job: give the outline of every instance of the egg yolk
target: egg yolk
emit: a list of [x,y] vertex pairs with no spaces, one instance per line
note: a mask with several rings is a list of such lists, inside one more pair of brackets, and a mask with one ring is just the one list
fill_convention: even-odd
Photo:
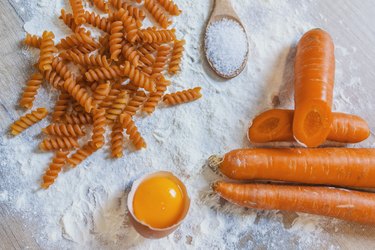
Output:
[[179,221],[184,205],[183,193],[179,185],[173,180],[164,176],[156,176],[147,179],[140,183],[135,193],[133,201],[133,209],[135,217],[140,221],[154,228],[165,228],[173,225]]

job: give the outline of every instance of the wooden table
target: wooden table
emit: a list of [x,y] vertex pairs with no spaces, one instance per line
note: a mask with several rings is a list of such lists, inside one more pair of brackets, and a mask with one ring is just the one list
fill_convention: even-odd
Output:
[[[358,73],[361,77],[363,87],[370,93],[375,93],[375,14],[375,2],[371,0],[356,1],[352,0],[316,0],[310,2],[312,7],[306,12],[306,18],[316,20],[316,24],[329,29],[334,38],[340,38],[340,45],[346,48],[350,48],[354,46],[357,50],[352,59],[353,62],[357,62]],[[2,136],[14,117],[22,112],[14,108],[14,104],[18,98],[22,84],[31,72],[31,66],[24,61],[28,61],[20,51],[20,41],[24,37],[23,22],[10,4],[5,0],[1,0],[0,5],[0,53],[1,57],[0,64],[0,128],[2,132]],[[10,211],[8,207],[0,203],[0,249],[37,249],[41,248],[31,236],[32,228],[28,225],[24,225],[23,220]],[[335,245],[345,248],[363,249],[375,246],[375,230],[368,231],[363,233],[359,230],[351,232],[351,228],[349,225],[345,233],[334,235]],[[375,118],[373,112],[360,111],[357,113],[367,119],[374,130]],[[367,99],[363,101],[375,103],[373,99]],[[355,239],[362,234],[364,235],[360,241]],[[321,13],[326,19],[319,17],[317,13]],[[344,77],[347,72],[343,71]]]

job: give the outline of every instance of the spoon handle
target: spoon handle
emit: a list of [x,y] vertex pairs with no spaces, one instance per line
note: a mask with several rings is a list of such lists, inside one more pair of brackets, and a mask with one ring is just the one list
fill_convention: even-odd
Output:
[[234,10],[233,8],[230,0],[215,0],[213,13],[211,14],[214,16],[229,15],[237,17],[237,15]]

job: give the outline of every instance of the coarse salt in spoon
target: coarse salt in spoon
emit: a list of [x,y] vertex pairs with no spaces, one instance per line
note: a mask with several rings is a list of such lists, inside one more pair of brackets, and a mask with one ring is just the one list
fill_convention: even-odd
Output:
[[223,78],[230,79],[235,77],[242,72],[247,62],[249,50],[247,35],[243,25],[232,6],[230,0],[215,0],[213,11],[207,25],[204,40],[204,49],[207,60],[212,69],[220,76]]

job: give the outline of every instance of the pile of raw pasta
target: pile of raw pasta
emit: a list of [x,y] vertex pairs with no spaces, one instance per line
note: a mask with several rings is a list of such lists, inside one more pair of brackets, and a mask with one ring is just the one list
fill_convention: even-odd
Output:
[[[179,15],[181,11],[172,1],[156,0],[134,1],[137,3],[128,3],[121,0],[110,0],[108,3],[100,0],[91,2],[98,10],[107,13],[105,16],[92,12],[85,11],[81,0],[69,0],[73,13],[68,13],[62,8],[60,19],[74,32],[55,44],[53,31],[44,31],[42,37],[27,34],[24,43],[29,46],[40,49],[40,57],[34,73],[26,85],[19,104],[22,108],[31,109],[38,90],[44,80],[54,87],[60,93],[51,117],[52,123],[42,130],[47,137],[39,144],[42,151],[57,151],[43,178],[42,188],[47,188],[53,183],[64,166],[75,167],[105,144],[105,127],[111,128],[111,156],[115,158],[123,155],[125,131],[136,151],[146,147],[146,143],[139,132],[134,122],[134,117],[138,111],[151,115],[161,100],[166,105],[171,106],[195,100],[201,97],[199,87],[169,94],[164,94],[170,82],[165,76],[166,70],[170,76],[179,72],[185,40],[177,40],[174,29],[167,29],[171,22],[168,15]],[[46,117],[48,113],[45,108],[36,108],[11,125],[11,134],[16,135]],[[150,13],[160,27],[141,27],[146,16],[141,6]],[[86,26],[94,26],[103,33],[96,42]],[[87,142],[79,139],[85,135],[92,126],[92,134]]]

